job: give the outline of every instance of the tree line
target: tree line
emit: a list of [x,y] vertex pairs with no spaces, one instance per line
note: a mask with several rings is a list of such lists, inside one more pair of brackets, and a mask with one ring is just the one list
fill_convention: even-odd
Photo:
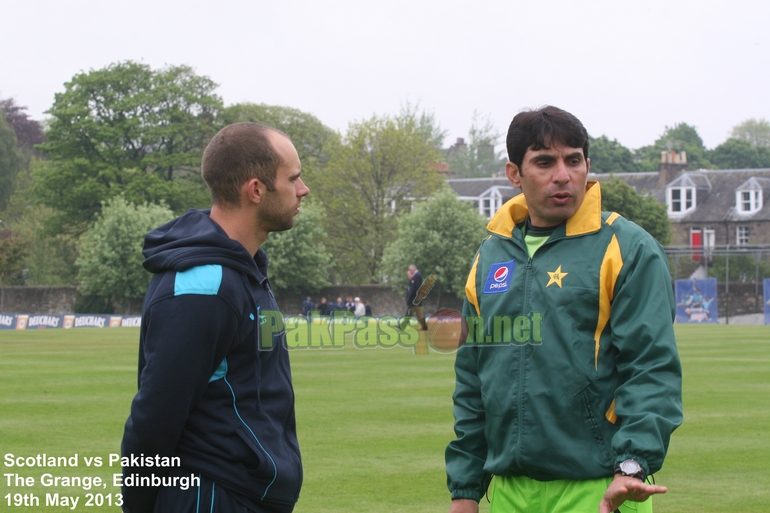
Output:
[[[400,289],[406,284],[405,268],[410,264],[439,274],[442,290],[456,296],[462,295],[468,266],[485,231],[485,221],[470,204],[458,201],[436,170],[445,162],[454,176],[486,176],[502,170],[505,160],[498,148],[500,137],[487,117],[473,116],[468,143],[444,150],[445,133],[432,115],[408,103],[396,115],[377,115],[350,124],[345,133],[335,132],[311,114],[290,107],[243,103],[226,106],[216,92],[217,84],[186,65],[153,69],[144,64],[127,61],[75,75],[56,96],[44,124],[29,118],[13,98],[0,101],[0,285],[81,285],[80,311],[108,312],[124,301],[141,298],[150,277],[141,267],[143,234],[191,208],[207,208],[211,198],[198,172],[202,152],[211,137],[224,125],[241,121],[257,122],[280,129],[293,140],[303,165],[303,178],[312,191],[292,231],[271,234],[264,246],[271,259],[271,281],[276,289],[296,293],[313,293],[332,283],[386,283]],[[733,137],[713,150],[706,150],[693,127],[683,124],[668,129],[654,145],[632,152],[604,136],[591,140],[592,171],[613,172],[647,169],[662,149],[684,149],[699,168],[725,162],[736,163],[726,167],[770,166],[763,160],[770,151],[770,127],[765,120],[750,120],[733,129]],[[635,220],[665,244],[669,235],[665,208],[616,179],[606,185],[607,207]]]
[[662,152],[674,150],[680,152],[685,150],[690,169],[735,169],[770,168],[770,121],[751,118],[732,128],[728,139],[713,149],[706,148],[695,127],[682,122],[666,129],[653,144],[633,150],[624,147],[616,140],[611,140],[605,136],[591,139],[591,171],[598,173],[657,171]]

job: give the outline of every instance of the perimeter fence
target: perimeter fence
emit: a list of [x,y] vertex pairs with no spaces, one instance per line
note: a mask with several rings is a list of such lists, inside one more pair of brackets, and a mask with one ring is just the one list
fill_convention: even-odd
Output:
[[720,317],[725,317],[728,323],[730,316],[764,312],[763,289],[763,279],[770,278],[770,245],[748,245],[679,246],[668,246],[664,248],[669,260],[672,280],[712,278],[716,279],[720,298],[719,305]]

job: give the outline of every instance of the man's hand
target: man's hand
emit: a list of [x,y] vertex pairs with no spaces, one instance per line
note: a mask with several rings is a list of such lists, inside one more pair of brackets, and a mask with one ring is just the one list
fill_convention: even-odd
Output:
[[467,499],[456,499],[452,501],[449,513],[479,513],[479,506],[477,502],[473,500]]
[[599,513],[611,513],[617,509],[625,501],[643,502],[653,495],[667,492],[667,488],[662,486],[653,485],[649,485],[637,478],[616,474],[599,505]]

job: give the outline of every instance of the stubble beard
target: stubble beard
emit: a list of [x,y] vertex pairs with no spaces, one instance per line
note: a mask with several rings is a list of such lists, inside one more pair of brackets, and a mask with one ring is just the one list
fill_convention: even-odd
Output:
[[277,212],[271,209],[261,220],[262,225],[268,233],[286,231],[294,227],[295,221],[294,210],[292,207],[292,210],[287,212]]

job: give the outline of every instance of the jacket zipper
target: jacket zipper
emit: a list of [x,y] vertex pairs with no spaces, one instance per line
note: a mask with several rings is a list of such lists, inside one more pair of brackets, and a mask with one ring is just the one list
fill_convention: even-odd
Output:
[[[518,345],[519,357],[519,382],[517,402],[518,433],[515,454],[515,460],[518,467],[521,468],[521,452],[524,422],[523,421],[523,401],[524,393],[523,388],[525,365],[526,348],[528,344]],[[529,256],[526,243],[518,244],[518,241],[512,237],[511,240],[522,249],[527,256],[525,279],[524,297],[523,304],[523,313],[530,313],[529,298],[529,292],[531,285],[533,270],[533,256]],[[539,251],[546,246],[554,243],[555,241],[560,240],[565,237],[554,238],[550,237],[537,249]]]
[[[518,410],[517,414],[518,422],[518,431],[515,458],[517,466],[521,467],[521,451],[523,432],[523,396],[524,398],[523,388],[525,365],[524,366],[526,344],[518,345],[519,357],[519,381],[517,402]],[[525,276],[524,290],[523,313],[528,311],[529,297],[528,293],[531,281],[532,263],[532,257],[528,257]]]

